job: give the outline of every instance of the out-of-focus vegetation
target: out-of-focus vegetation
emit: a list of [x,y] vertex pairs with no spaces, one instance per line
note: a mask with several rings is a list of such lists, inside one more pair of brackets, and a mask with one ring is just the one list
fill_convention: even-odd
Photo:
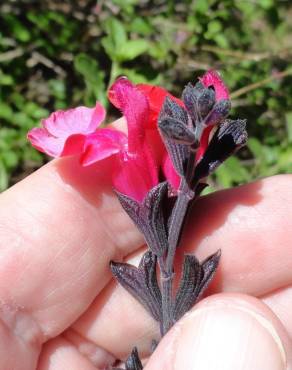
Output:
[[[82,0],[71,1],[67,0],[5,0],[0,6],[0,190],[4,189],[42,164],[46,159],[26,142],[26,133],[51,111],[83,104],[92,105],[97,99],[107,105],[106,90],[110,83],[119,75],[124,74],[135,82],[147,82],[163,85],[175,94],[179,94],[187,81],[193,81],[208,68],[219,69],[233,94],[233,115],[248,119],[249,144],[239,155],[228,160],[215,174],[213,187],[230,186],[263,176],[292,171],[292,1],[268,0],[202,0],[185,1],[115,0],[98,1]],[[115,118],[110,110],[108,120]]]

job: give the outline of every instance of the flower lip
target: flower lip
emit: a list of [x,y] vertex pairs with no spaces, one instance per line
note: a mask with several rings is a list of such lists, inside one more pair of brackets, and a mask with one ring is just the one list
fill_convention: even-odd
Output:
[[79,107],[65,111],[57,111],[53,113],[46,119],[42,119],[42,128],[34,128],[30,130],[27,136],[32,145],[42,152],[54,157],[58,157],[68,155],[78,154],[83,151],[84,142],[87,136],[93,133],[105,118],[105,110],[100,103],[97,102],[94,108]]

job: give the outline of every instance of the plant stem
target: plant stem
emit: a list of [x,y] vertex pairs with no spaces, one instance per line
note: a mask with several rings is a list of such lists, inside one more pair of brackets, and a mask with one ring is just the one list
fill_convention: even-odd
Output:
[[171,216],[171,220],[169,228],[168,249],[165,259],[161,259],[159,264],[161,272],[162,301],[162,308],[163,322],[161,326],[161,335],[163,336],[171,327],[174,323],[173,314],[173,301],[172,292],[174,273],[174,262],[175,252],[177,247],[183,224],[190,200],[193,198],[193,193],[190,194],[189,188],[185,180],[182,179],[176,202]]
[[232,98],[236,98],[247,93],[267,84],[275,80],[283,78],[287,76],[292,75],[292,70],[291,68],[287,68],[286,70],[272,74],[272,75],[262,80],[243,87],[230,94],[231,99]]

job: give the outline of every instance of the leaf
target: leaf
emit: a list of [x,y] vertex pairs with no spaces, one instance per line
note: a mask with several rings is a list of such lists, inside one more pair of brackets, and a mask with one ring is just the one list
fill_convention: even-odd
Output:
[[79,53],[74,59],[74,66],[77,71],[83,76],[88,90],[88,93],[94,95],[94,100],[98,100],[105,106],[107,105],[107,101],[105,93],[104,73],[99,67],[97,61],[88,55],[83,53]]
[[221,252],[219,250],[201,263],[199,263],[198,259],[193,255],[186,255],[184,261],[182,276],[178,290],[175,299],[174,309],[174,313],[175,321],[179,320],[186,312],[190,310],[193,306],[199,299],[208,286],[212,279],[215,273],[219,263]]
[[146,211],[147,218],[145,228],[144,227],[145,232],[144,233],[146,241],[150,249],[158,256],[163,255],[168,247],[168,241],[163,210],[164,201],[167,196],[168,188],[168,182],[164,182],[160,183],[149,191],[144,200],[143,205]]
[[149,19],[136,16],[133,20],[129,26],[131,31],[145,36],[149,35],[153,32],[153,28],[149,21]]
[[0,192],[4,191],[8,186],[9,179],[8,177],[8,173],[6,168],[2,160],[0,158]]
[[207,288],[211,281],[217,269],[220,260],[221,254],[221,250],[219,250],[213,254],[205,259],[201,264],[201,265],[203,269],[203,278],[200,283],[199,289],[199,293],[197,299],[201,298],[200,297]]
[[149,248],[158,256],[162,256],[164,253],[168,245],[167,238],[167,234],[164,217],[162,210],[162,204],[167,193],[168,186],[166,181],[159,184],[149,191],[142,203],[140,203],[133,199],[121,193],[117,192],[116,193],[122,206],[143,235]]
[[111,18],[108,18],[105,24],[105,28],[108,35],[108,36],[104,37],[101,42],[108,55],[114,60],[118,61],[119,51],[128,40],[127,39],[127,34],[124,25],[114,17],[109,17]]
[[194,304],[197,298],[198,290],[199,285],[203,275],[203,271],[197,258],[193,255],[185,255],[184,259],[183,270],[181,279],[179,287],[175,298],[174,311],[175,321],[179,320]]
[[144,53],[149,50],[149,45],[148,41],[141,39],[137,39],[139,40],[129,40],[120,45],[118,49],[117,50],[116,55],[118,59],[120,62],[133,60],[134,59],[140,55]]
[[139,357],[138,351],[136,347],[133,349],[125,364],[126,370],[142,370],[143,368],[141,361]]
[[216,170],[216,178],[222,187],[230,187],[234,185],[234,184],[238,184],[250,181],[251,179],[251,175],[249,171],[245,168],[238,158],[231,156]]
[[7,104],[3,102],[0,102],[0,118],[2,118],[6,120],[11,122],[13,117],[13,111],[11,107]]
[[162,315],[162,306],[161,293],[158,284],[156,274],[156,268],[157,258],[151,251],[147,251],[143,256],[138,268],[126,263],[120,263],[111,261],[110,266],[113,274],[119,283],[136,299],[141,303],[152,316],[156,320],[160,323]]
[[288,137],[288,142],[291,143],[292,143],[292,112],[287,112],[285,116],[286,120],[286,126]]

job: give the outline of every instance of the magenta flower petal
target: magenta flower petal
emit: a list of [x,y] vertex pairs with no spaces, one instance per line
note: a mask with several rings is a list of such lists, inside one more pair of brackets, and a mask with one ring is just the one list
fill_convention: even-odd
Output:
[[119,163],[115,172],[113,175],[113,183],[115,188],[120,192],[134,199],[139,202],[142,202],[146,195],[154,186],[158,184],[158,178],[155,182],[149,175],[148,169],[147,162],[144,155],[138,155],[134,157],[129,156],[127,152],[121,152],[119,156]]
[[94,132],[101,123],[105,117],[105,109],[97,102],[94,108],[79,107],[65,111],[58,111],[53,113],[46,119],[42,120],[43,128],[33,128],[28,134],[28,138],[33,146],[40,151],[45,153],[53,157],[78,154],[82,152],[86,136]]
[[128,144],[127,149],[120,153],[120,163],[114,177],[114,184],[119,192],[133,197],[137,200],[142,200],[146,194],[150,189],[158,184],[158,167],[156,164],[154,156],[147,143],[145,130],[149,122],[149,105],[146,96],[140,91],[127,78],[123,77],[117,80],[111,87],[109,91],[109,98],[114,105],[120,109],[126,118],[128,129]]
[[81,163],[83,166],[87,166],[95,162],[99,161],[117,153],[125,149],[127,144],[127,137],[124,133],[117,130],[109,129],[101,129],[96,132],[87,136],[85,140],[84,147],[84,152],[81,157]]
[[214,70],[209,70],[200,78],[199,78],[205,87],[208,87],[213,86],[215,90],[215,93],[216,101],[224,99],[229,99],[229,93],[228,89],[225,85],[219,74]]
[[173,189],[177,190],[179,188],[180,182],[180,176],[179,176],[174,168],[174,167],[168,154],[166,154],[163,161],[162,166],[163,172],[165,176],[165,177],[171,185]]
[[62,151],[60,155],[61,157],[66,156],[78,155],[79,154],[83,152],[84,148],[84,144],[86,139],[86,135],[82,134],[73,134],[68,137],[64,143]]
[[128,128],[128,149],[129,153],[134,153],[140,150],[145,136],[144,125],[149,121],[149,106],[146,98],[126,77],[121,77],[112,85],[109,91],[109,97],[112,103],[122,111],[126,119]]
[[105,109],[97,102],[95,108],[88,108],[83,106],[72,109],[65,111],[57,111],[51,114],[48,118],[43,120],[42,123],[43,127],[52,135],[58,137],[67,137],[73,134],[86,134],[94,132],[104,119],[105,117]]
[[58,138],[53,136],[48,133],[48,131],[43,128],[34,128],[29,131],[29,132],[27,136],[28,140],[31,142],[32,146],[36,148],[36,149],[53,157],[55,157],[59,156],[62,151],[64,145],[64,141],[63,138]]

